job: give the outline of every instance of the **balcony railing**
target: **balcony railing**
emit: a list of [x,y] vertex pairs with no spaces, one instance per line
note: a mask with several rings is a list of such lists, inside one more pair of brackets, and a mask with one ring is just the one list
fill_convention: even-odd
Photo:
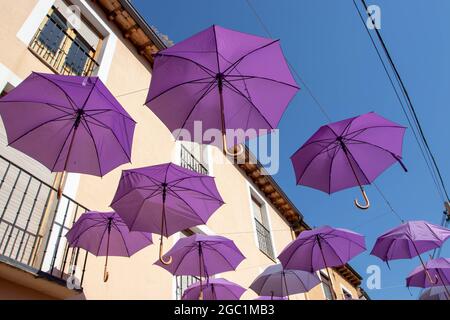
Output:
[[207,175],[208,173],[208,169],[190,152],[189,151],[185,146],[181,145],[181,166],[199,173]]
[[50,67],[54,72],[65,75],[69,75],[90,76],[97,69],[99,65],[92,57],[84,45],[66,32],[66,30],[57,23],[53,16],[48,16],[48,24],[51,24],[51,31],[43,32],[45,26],[37,30],[29,46],[29,48],[36,56]]
[[258,219],[255,219],[255,221],[257,236],[259,247],[260,250],[270,258],[274,260],[275,259],[270,232]]
[[176,300],[181,300],[185,290],[191,285],[199,281],[200,278],[195,276],[176,276]]
[[74,288],[81,289],[88,255],[86,251],[69,247],[64,236],[76,219],[88,209],[63,194],[61,199],[57,201],[57,190],[31,173],[22,168],[0,155],[0,260],[29,271],[61,282],[69,280]]

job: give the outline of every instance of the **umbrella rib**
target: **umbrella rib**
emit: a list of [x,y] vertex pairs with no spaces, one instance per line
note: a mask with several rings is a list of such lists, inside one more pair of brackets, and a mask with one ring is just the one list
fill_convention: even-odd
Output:
[[[111,132],[113,136],[119,145],[129,161],[130,162],[131,162],[131,158],[126,151],[113,130],[105,124],[99,120],[87,114],[84,114],[83,117],[86,123],[91,123],[91,124],[96,125],[105,129]],[[86,116],[100,123],[100,124],[90,121],[92,122],[90,122],[86,119]],[[129,139],[125,140],[128,141],[128,140]],[[125,132],[126,134],[126,129]]]
[[[190,209],[192,213],[200,218],[200,220],[204,222],[205,223],[207,222],[205,221],[204,221],[192,207],[192,206],[176,193],[172,191],[172,194],[177,198],[187,205]],[[170,188],[169,189],[170,191]]]
[[[137,219],[140,214],[140,212],[145,203],[149,198],[159,195],[160,194],[156,192],[161,190],[155,190],[153,193],[143,199],[141,205],[139,206],[139,210],[138,210],[136,215],[135,215],[132,224],[131,222],[131,226],[135,226],[134,225]],[[132,227],[129,228],[132,229]],[[162,194],[162,191],[161,192]]]
[[[300,89],[298,86],[294,85],[281,81],[270,78],[258,76],[246,75],[227,75],[226,78],[231,77],[245,77],[245,81],[246,80],[256,79],[268,81],[273,82],[291,87],[296,89]],[[230,80],[233,81],[243,81],[244,79],[237,79],[235,80]],[[231,81],[227,79],[228,83],[229,82]]]
[[75,108],[76,104],[63,88],[55,82],[51,80],[39,73],[34,72],[32,73],[42,78],[51,83],[59,89],[61,90],[61,91],[66,97],[72,107],[75,112],[77,108]]
[[[367,177],[365,173],[362,169],[359,164],[354,157],[351,151],[347,148],[348,153],[355,163],[363,175],[366,180],[367,180],[368,184],[372,183],[370,181]],[[358,179],[355,173],[355,177],[358,183],[359,183]],[[348,161],[350,166],[352,166],[351,162],[349,161]]]
[[231,265],[231,264],[227,259],[220,251],[216,249],[208,243],[206,242],[204,242],[204,246],[208,247],[209,249],[213,250],[221,256],[232,269],[232,270],[236,270],[236,268]]
[[[185,119],[182,125],[179,129],[185,129],[184,128],[184,127],[195,109],[203,98],[205,98],[216,86],[216,82],[217,81],[213,80],[205,91],[201,96],[195,103]],[[176,138],[177,140],[180,134],[181,134],[181,130],[180,131],[177,136]]]
[[68,116],[69,114],[71,115],[74,113],[63,109],[67,109],[73,111],[73,108],[69,108],[61,105],[59,105],[52,103],[37,101],[18,100],[6,101],[0,100],[0,103],[21,103],[40,104],[44,104],[57,110],[66,113]]
[[[171,191],[175,192],[190,191],[194,191],[192,192],[198,193],[210,198],[210,199],[215,200],[220,202],[224,202],[222,201],[224,200],[218,199],[212,195],[210,195],[200,191],[187,188],[179,186],[170,186],[168,187]],[[174,187],[179,188],[183,189],[181,190],[175,190],[173,189]]]
[[176,58],[188,61],[196,65],[206,73],[212,77],[215,75],[215,72],[210,69],[207,67],[191,59],[184,57],[176,55],[161,53],[160,53],[156,56],[160,56]]
[[224,74],[229,71],[230,73],[234,68],[238,67],[237,66],[243,59],[252,54],[273,44],[279,42],[278,38],[277,40],[275,40],[266,44],[256,48],[247,53],[238,59],[226,69],[225,70],[223,73]]
[[115,223],[115,221],[114,219],[112,224],[113,226],[117,231],[120,235],[122,239],[123,244],[127,253],[127,256],[130,257],[131,257],[131,254],[130,253],[124,237],[122,233],[118,227]]
[[336,147],[334,151],[334,153],[331,160],[329,174],[329,185],[328,192],[330,195],[331,191],[331,184],[332,174],[332,170],[333,164],[337,154],[339,153],[340,149],[339,147]]
[[97,147],[96,142],[94,138],[93,134],[86,119],[83,114],[83,116],[82,116],[86,123],[85,123],[82,121],[81,120],[82,125],[85,129],[90,137],[94,146],[94,149],[96,154],[97,162],[101,178],[103,175],[102,170],[100,162],[100,156]]
[[[186,246],[185,248],[189,249],[183,254],[183,255],[181,259],[179,259],[179,263],[178,264],[174,270],[172,274],[175,276],[181,264],[185,258],[189,253],[193,252],[192,248],[193,249],[197,249],[198,248],[197,244],[193,244],[195,245]],[[165,254],[167,255],[169,252]],[[173,255],[173,254],[174,253],[170,254]],[[201,278],[201,275],[200,276]]]
[[[104,220],[100,221],[99,221],[92,225],[88,227],[78,234],[74,239],[74,241],[78,241],[81,237],[82,235],[83,237],[84,233],[91,229],[99,226],[103,224],[104,224]],[[88,220],[92,220],[94,219],[90,219]],[[66,235],[67,237],[67,234]]]
[[[112,206],[116,203],[121,200],[132,192],[137,190],[140,189],[147,187],[145,186],[143,187],[134,187],[129,190],[124,194],[120,196],[121,197],[117,199],[112,202],[111,205]],[[150,191],[154,192],[162,189],[160,187],[154,190],[149,190]],[[148,190],[149,189],[142,189],[144,190]]]
[[216,59],[217,67],[217,74],[221,73],[220,68],[219,55],[217,41],[216,29],[215,26],[213,26],[213,30],[215,46]]
[[39,129],[41,127],[53,122],[60,121],[68,121],[72,119],[64,119],[62,118],[69,116],[66,114],[61,116],[60,116],[46,121],[34,127],[21,135],[8,144],[9,145],[11,145],[21,139],[35,130]]
[[212,77],[209,77],[197,79],[186,81],[173,86],[159,93],[154,97],[153,97],[145,102],[147,104],[155,100],[166,93],[175,89],[178,87],[188,84],[199,83],[204,84],[204,82],[199,82],[197,81],[202,81],[210,79],[214,79],[213,81],[215,81],[215,79],[211,76]]
[[[64,141],[64,142],[61,147],[59,151],[58,155],[57,155],[52,167],[51,169],[52,173],[57,163],[60,158],[62,152],[69,138],[72,133],[72,131],[74,135],[75,133],[75,121],[69,131],[69,132]],[[67,157],[69,156],[68,154]],[[67,158],[66,159],[67,161]],[[65,168],[64,169],[65,171]]]
[[[238,89],[233,85],[225,79],[224,80],[223,84],[232,91],[233,91],[244,98],[248,102],[253,106],[253,107],[260,115],[264,121],[268,124],[270,128],[274,128],[273,127],[266,118],[252,101],[247,97]],[[232,88],[229,87],[231,86]]]
[[[135,123],[137,122],[132,118],[130,116],[122,106],[123,111],[118,108],[117,107],[115,101],[111,101],[110,98],[105,95],[102,91],[103,90],[96,90],[111,104],[109,105],[113,107],[114,108],[109,110],[113,111],[119,113],[119,114]],[[119,102],[117,100],[117,103],[121,106]]]

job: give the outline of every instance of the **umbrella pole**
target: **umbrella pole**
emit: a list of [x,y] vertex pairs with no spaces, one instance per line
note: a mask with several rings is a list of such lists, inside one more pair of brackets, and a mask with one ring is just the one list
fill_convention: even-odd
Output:
[[234,149],[232,153],[227,148],[226,133],[225,118],[224,111],[223,90],[223,75],[218,75],[217,77],[218,83],[219,95],[220,99],[221,119],[222,142],[223,146],[223,153],[226,155],[233,156],[233,157],[241,155],[243,153],[244,149],[241,144],[238,145],[239,147],[238,151],[234,152]]
[[330,281],[331,290],[333,298],[333,299],[337,299],[337,296],[335,292],[332,279],[326,263],[325,256],[322,249],[322,245],[319,236],[317,235],[316,237],[321,254],[325,267],[328,277]]
[[82,114],[81,112],[77,112],[77,117],[74,124],[73,130],[74,130],[72,135],[64,165],[63,171],[62,171],[57,190],[57,199],[60,200],[62,196],[62,185],[64,178],[64,174],[66,170],[69,158],[71,153],[74,140],[78,127],[81,121]]
[[342,140],[342,138],[338,139],[338,140],[350,166],[363,196],[365,203],[366,204],[361,205],[356,198],[354,201],[354,203],[356,207],[362,210],[367,210],[370,206],[370,202],[366,193],[356,173],[351,161],[349,157],[347,148],[345,144]]
[[166,228],[166,224],[165,205],[166,199],[167,183],[163,183],[163,190],[162,194],[163,202],[162,210],[161,223],[161,232],[160,241],[159,256],[159,260],[165,265],[170,265],[172,262],[172,256],[168,257],[168,260],[164,260],[163,255],[163,246],[164,228]]
[[202,278],[202,249],[200,241],[198,244],[199,254],[199,273],[200,289],[199,300],[203,300],[203,295]]
[[437,269],[437,278],[441,280],[443,286],[446,293],[447,299],[448,300],[450,300],[450,294],[449,290],[444,282],[442,277],[439,271],[439,269]]
[[109,275],[108,271],[107,270],[108,263],[109,249],[110,236],[111,230],[112,218],[108,218],[108,231],[107,240],[106,257],[104,269],[103,281],[106,282],[108,281]]
[[282,275],[283,279],[285,288],[286,290],[286,296],[289,301],[290,299],[288,290],[287,283],[285,275],[285,273],[283,270]]
[[408,236],[407,236],[411,242],[421,263],[424,270],[431,284],[437,284],[438,280],[439,279],[433,280],[433,279],[426,266],[416,246],[414,241]]

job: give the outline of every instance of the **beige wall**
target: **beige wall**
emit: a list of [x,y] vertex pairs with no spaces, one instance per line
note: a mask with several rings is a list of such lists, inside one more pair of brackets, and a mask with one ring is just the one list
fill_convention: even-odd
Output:
[[[151,70],[128,41],[122,37],[115,26],[110,23],[109,25],[119,38],[106,84],[114,96],[138,90],[142,91],[117,98],[137,123],[133,144],[132,164],[124,165],[102,178],[81,175],[76,200],[92,210],[110,210],[109,206],[117,186],[121,170],[133,167],[147,166],[172,161],[177,157],[174,139],[166,128],[152,112],[144,104],[151,77]],[[213,171],[219,191],[226,203],[210,219],[207,226],[213,233],[232,238],[247,258],[238,268],[237,272],[228,272],[220,275],[247,288],[254,278],[267,266],[275,262],[258,250],[250,205],[249,188],[252,184],[247,179],[232,163],[213,164]],[[110,278],[106,284],[102,281],[104,258],[89,257],[84,282],[84,296],[88,299],[172,299],[174,295],[174,284],[173,277],[163,269],[153,265],[158,256],[156,244],[139,252],[130,258],[110,258],[109,263]],[[0,11],[0,40],[6,50],[0,50],[0,62],[12,70],[23,79],[32,71],[50,72],[15,36],[37,1],[22,0],[20,5],[6,5],[7,0],[1,0],[0,3],[4,9]],[[288,225],[266,198],[270,223],[274,240],[275,251],[277,255],[292,239],[292,234]],[[319,286],[307,295],[307,299],[322,299],[324,294]],[[351,285],[337,275],[334,282],[336,287],[342,283],[357,296]],[[243,299],[251,299],[257,296],[253,292],[248,291],[244,294]],[[20,295],[22,289],[18,287],[12,291],[11,296]],[[167,240],[166,250],[173,244],[177,237]],[[0,299],[6,295],[0,282]],[[211,147],[211,153],[220,155],[220,150]],[[293,299],[303,299],[305,295],[296,295]],[[153,236],[154,243],[158,242],[158,235]],[[10,283],[4,286],[15,287]]]

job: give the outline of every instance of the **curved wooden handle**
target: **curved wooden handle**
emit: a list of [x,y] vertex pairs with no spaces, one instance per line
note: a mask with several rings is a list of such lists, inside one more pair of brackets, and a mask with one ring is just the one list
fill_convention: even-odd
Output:
[[107,282],[109,278],[109,274],[107,270],[107,266],[105,265],[103,280],[105,283]]
[[[237,145],[238,149],[236,152],[230,152],[226,147],[226,145],[225,144],[224,150],[226,155],[230,156],[235,157],[239,156],[244,153],[244,147],[241,145],[243,144],[239,144]],[[226,139],[225,142],[226,144]]]
[[365,203],[366,204],[361,205],[356,198],[354,201],[354,203],[356,207],[362,210],[365,210],[369,208],[370,206],[370,202],[364,189],[361,186],[361,192],[363,196]]
[[172,263],[172,259],[171,255],[167,260],[164,260],[163,253],[163,243],[161,238],[160,244],[159,259],[164,265],[169,265]]

